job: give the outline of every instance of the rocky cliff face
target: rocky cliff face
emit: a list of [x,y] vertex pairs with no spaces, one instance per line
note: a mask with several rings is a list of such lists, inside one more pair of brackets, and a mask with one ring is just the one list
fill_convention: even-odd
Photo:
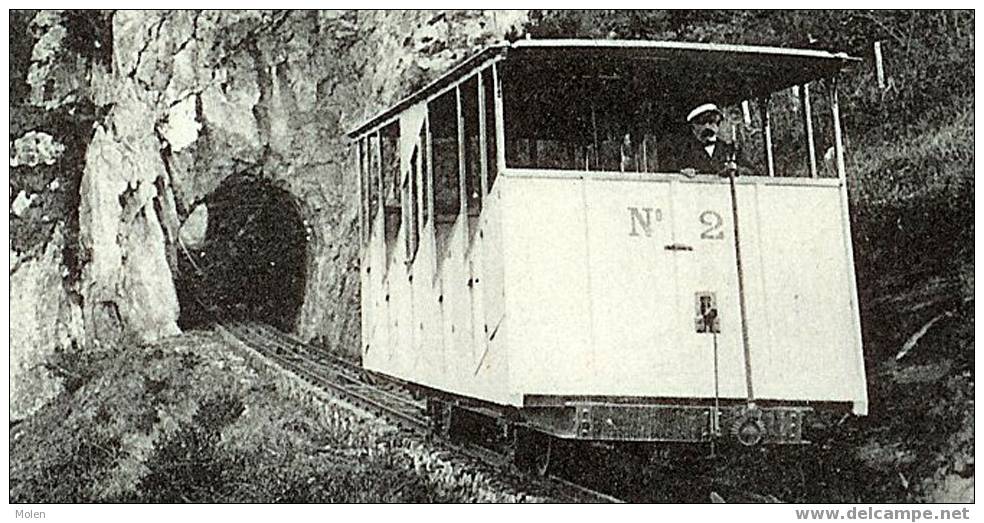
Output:
[[353,346],[358,333],[357,209],[355,179],[347,173],[350,157],[344,131],[413,90],[524,20],[523,12],[459,11],[150,12],[128,11],[101,14],[44,11],[12,14],[12,28],[25,30],[31,37],[11,50],[12,136],[18,140],[11,159],[12,295],[13,419],[25,416],[58,391],[58,380],[44,367],[57,350],[93,350],[104,344],[144,342],[179,333],[179,259],[189,251],[179,238],[202,237],[203,206],[227,177],[246,174],[261,178],[293,196],[307,230],[303,304],[293,326],[305,338],[320,338],[337,347]]

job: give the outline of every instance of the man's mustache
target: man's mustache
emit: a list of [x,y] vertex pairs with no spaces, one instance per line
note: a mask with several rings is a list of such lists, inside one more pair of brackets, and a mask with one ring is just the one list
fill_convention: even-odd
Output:
[[700,136],[703,139],[707,139],[712,138],[714,137],[716,133],[712,130],[708,129],[704,129],[706,130],[701,131]]

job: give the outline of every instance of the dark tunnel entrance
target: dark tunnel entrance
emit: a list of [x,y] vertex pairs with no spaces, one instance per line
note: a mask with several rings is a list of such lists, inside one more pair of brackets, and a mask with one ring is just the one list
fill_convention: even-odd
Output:
[[182,239],[178,244],[179,276],[176,284],[180,306],[179,326],[184,329],[200,327],[219,319],[250,320],[261,321],[284,330],[292,330],[303,302],[306,276],[307,229],[296,200],[290,193],[277,187],[269,180],[252,176],[234,176],[227,179],[206,198],[207,222],[203,238],[191,244]]

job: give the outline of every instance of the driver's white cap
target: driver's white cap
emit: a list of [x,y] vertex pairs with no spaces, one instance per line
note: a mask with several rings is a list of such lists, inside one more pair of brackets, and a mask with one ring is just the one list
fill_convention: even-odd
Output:
[[718,106],[712,103],[706,103],[695,108],[688,114],[687,118],[687,122],[690,122],[698,116],[707,112],[714,112],[722,116],[723,116],[723,112],[718,108]]

